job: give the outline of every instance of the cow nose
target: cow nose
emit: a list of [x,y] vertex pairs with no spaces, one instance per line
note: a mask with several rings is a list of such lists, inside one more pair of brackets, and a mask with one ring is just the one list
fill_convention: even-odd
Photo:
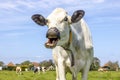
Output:
[[46,34],[46,37],[49,38],[59,38],[60,40],[60,34],[59,30],[55,27],[53,27],[49,29],[48,30]]

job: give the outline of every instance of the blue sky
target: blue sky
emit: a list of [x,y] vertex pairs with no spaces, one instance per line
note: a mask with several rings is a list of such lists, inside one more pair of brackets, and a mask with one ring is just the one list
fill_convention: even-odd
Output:
[[52,51],[49,49],[44,48],[44,44],[47,40],[45,36],[47,30],[47,26],[43,27],[37,25],[31,20],[31,16],[34,14],[38,13],[44,15],[46,18],[55,8],[59,7],[63,8],[67,11],[69,15],[73,15],[72,14],[75,10],[82,9],[86,12],[84,18],[86,21],[91,31],[94,45],[94,56],[99,58],[101,61],[101,65],[102,65],[110,60],[113,61],[119,61],[120,64],[120,35],[120,1],[118,0],[117,1],[113,0],[63,0],[65,1],[57,0],[0,0],[0,61],[2,61],[7,64],[11,61],[14,63],[20,63],[26,60],[40,62],[40,61],[52,59]]

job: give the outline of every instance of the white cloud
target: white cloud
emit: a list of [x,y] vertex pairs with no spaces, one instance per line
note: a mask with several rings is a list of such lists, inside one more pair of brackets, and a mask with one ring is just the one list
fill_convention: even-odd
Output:
[[35,56],[35,58],[41,58],[41,56]]
[[0,3],[0,10],[13,10],[21,12],[23,12],[23,10],[18,8],[17,9],[17,4],[16,4],[12,2],[3,2],[5,3]]
[[12,32],[11,33],[7,33],[3,35],[9,37],[16,37],[22,35],[26,34],[25,33],[19,32],[20,33],[16,32],[17,33]]
[[5,3],[0,3],[0,8],[6,9],[11,8],[15,8],[17,6],[10,2],[3,2]]
[[30,2],[26,1],[19,0],[15,2],[20,6],[24,6],[30,8],[34,8],[35,6],[34,7],[35,3],[35,2],[28,1]]
[[95,3],[102,3],[106,0],[91,0]]
[[96,3],[101,3],[105,1],[103,0],[92,0],[88,1],[80,0],[82,1],[78,0],[74,1],[76,0],[63,0],[65,1],[57,0],[41,0],[43,1],[39,0],[34,0],[36,1],[32,0],[18,0],[14,1],[10,0],[12,1],[5,1],[0,3],[0,11],[1,9],[4,10],[9,10],[9,11],[13,10],[14,12],[14,10],[20,12],[24,12],[29,9],[29,10],[33,9],[32,10],[43,8],[41,9],[51,9],[57,7],[78,7],[76,6],[81,7],[87,7],[87,9],[89,5],[87,5],[93,3],[91,2]]

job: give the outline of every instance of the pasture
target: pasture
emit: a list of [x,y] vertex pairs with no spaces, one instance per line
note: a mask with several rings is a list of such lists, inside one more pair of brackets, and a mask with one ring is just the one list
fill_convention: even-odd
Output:
[[[23,72],[23,74],[21,75],[17,75],[15,71],[0,71],[0,80],[55,80],[56,73],[54,72],[56,71],[48,71],[44,73],[41,72],[40,74],[33,74],[33,72],[31,71],[27,72]],[[120,80],[120,72],[118,71],[119,72],[112,71],[108,72],[104,72],[90,71],[88,76],[88,80]],[[71,76],[69,72],[67,75],[67,80],[71,80]],[[80,72],[78,75],[78,80],[80,80]]]

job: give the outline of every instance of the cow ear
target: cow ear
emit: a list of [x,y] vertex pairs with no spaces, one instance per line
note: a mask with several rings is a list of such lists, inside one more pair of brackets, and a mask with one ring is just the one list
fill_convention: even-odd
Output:
[[80,19],[81,21],[81,17],[82,19],[85,13],[83,10],[78,10],[74,12],[71,18],[72,23],[75,23],[79,21]]
[[31,17],[33,21],[39,25],[43,26],[46,25],[47,21],[42,15],[38,14],[33,14],[35,15],[31,15],[33,16]]

